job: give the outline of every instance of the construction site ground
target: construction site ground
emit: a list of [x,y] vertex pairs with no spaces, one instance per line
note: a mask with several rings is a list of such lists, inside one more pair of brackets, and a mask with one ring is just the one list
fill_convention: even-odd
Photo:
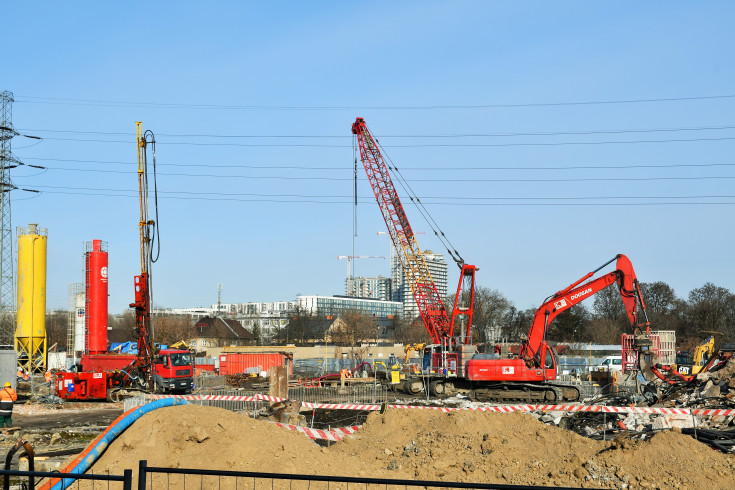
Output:
[[[735,473],[735,456],[721,453],[675,429],[662,431],[645,441],[626,438],[604,441],[588,439],[568,430],[545,424],[529,414],[464,411],[446,412],[417,409],[388,409],[385,414],[371,412],[355,435],[324,448],[299,433],[287,430],[265,420],[255,420],[248,414],[212,407],[185,405],[159,409],[143,416],[114,441],[92,469],[94,473],[108,472],[120,475],[125,468],[137,469],[139,459],[146,459],[151,466],[365,477],[600,488],[728,488]],[[21,437],[30,440],[41,459],[52,460],[72,459],[123,410],[121,404],[66,403],[58,407],[34,404],[18,405],[14,414],[14,423],[21,428],[4,432],[3,446],[7,449]],[[322,415],[348,425],[356,413],[347,411],[333,411]],[[168,479],[169,488],[177,488],[175,481]]]

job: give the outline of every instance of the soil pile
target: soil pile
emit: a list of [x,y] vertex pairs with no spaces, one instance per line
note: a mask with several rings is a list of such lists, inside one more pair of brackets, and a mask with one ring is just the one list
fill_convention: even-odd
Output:
[[109,472],[120,474],[124,468],[137,469],[138,461],[145,458],[153,466],[269,472],[493,483],[621,488],[725,488],[730,486],[735,472],[735,457],[717,452],[688,436],[675,431],[659,433],[648,441],[621,440],[604,442],[587,439],[567,430],[547,425],[524,413],[505,414],[464,411],[447,413],[431,410],[392,409],[383,414],[372,413],[356,436],[323,449],[301,434],[222,409],[192,405],[185,405],[160,409],[145,415],[116,440],[92,469],[94,473]]

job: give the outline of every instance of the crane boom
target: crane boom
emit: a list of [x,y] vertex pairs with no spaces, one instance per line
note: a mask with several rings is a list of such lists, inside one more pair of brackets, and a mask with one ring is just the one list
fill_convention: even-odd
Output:
[[[352,132],[356,137],[362,162],[396,252],[414,296],[424,324],[434,344],[446,344],[453,334],[453,325],[432,278],[423,254],[418,244],[399,197],[377,144],[367,127],[363,118],[358,117],[352,127]],[[457,295],[459,301],[460,291],[464,298],[470,298],[470,305],[460,303],[460,310],[456,310],[454,314],[461,314],[466,319],[471,319],[471,301],[472,295],[463,290],[462,285],[470,283],[474,286],[474,266],[464,265]],[[470,337],[470,323],[466,320],[466,329],[461,336],[468,342]],[[467,281],[467,274],[472,275],[472,281]]]

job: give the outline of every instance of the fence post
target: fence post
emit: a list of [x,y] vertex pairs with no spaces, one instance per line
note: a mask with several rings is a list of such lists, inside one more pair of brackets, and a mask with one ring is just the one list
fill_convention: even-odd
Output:
[[132,490],[132,480],[133,476],[132,469],[125,469],[124,472],[123,490]]
[[139,463],[138,486],[138,490],[146,490],[146,476],[147,460],[140,460]]

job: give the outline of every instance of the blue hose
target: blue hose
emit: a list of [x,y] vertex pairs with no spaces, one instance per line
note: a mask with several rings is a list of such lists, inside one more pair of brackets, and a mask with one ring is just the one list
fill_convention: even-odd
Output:
[[[144,414],[160,408],[171,406],[187,404],[186,400],[174,398],[166,398],[151,402],[132,411],[113,426],[111,426],[105,436],[100,439],[84,458],[72,469],[64,475],[81,474],[86,472],[102,454],[112,441]],[[51,487],[51,490],[63,490],[74,483],[77,479],[65,477]]]

